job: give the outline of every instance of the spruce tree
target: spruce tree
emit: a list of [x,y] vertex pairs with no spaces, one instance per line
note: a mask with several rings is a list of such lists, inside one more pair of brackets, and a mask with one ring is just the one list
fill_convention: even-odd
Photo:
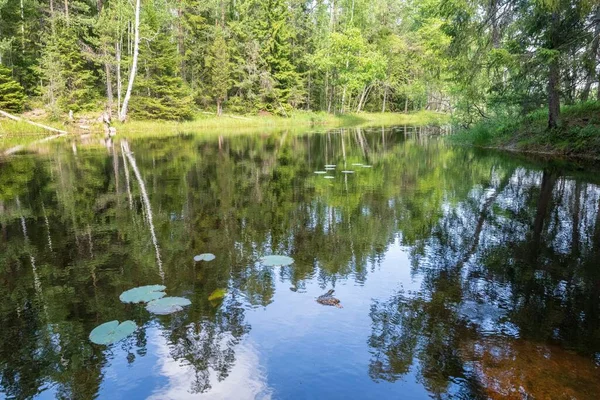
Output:
[[97,88],[97,80],[94,74],[94,65],[85,59],[78,44],[76,33],[61,18],[57,18],[54,32],[50,34],[42,55],[42,71],[46,85],[46,94],[52,108],[58,108],[63,111],[71,110],[76,111],[92,109],[98,93]]
[[135,117],[143,119],[180,120],[192,118],[191,106],[192,102],[189,90],[182,79],[178,74],[179,70],[179,59],[176,47],[169,34],[163,31],[146,47],[140,49],[140,72],[135,87],[131,102],[131,112]]
[[222,115],[222,102],[226,99],[227,93],[230,87],[230,79],[229,56],[227,44],[222,27],[218,26],[215,30],[214,39],[209,52],[209,56],[206,61],[207,67],[209,71],[211,79],[211,86],[210,88],[211,94],[216,103],[217,109],[217,115]]
[[0,64],[0,110],[14,112],[18,113],[22,111],[25,99],[24,88],[12,78],[11,70]]

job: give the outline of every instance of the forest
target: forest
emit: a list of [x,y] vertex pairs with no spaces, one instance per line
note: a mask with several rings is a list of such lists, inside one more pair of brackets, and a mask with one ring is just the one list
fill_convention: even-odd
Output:
[[51,117],[60,118],[69,112],[108,111],[115,118],[178,120],[193,119],[198,113],[271,114],[287,117],[293,112],[316,111],[338,114],[369,112],[404,112],[428,110],[450,113],[459,126],[470,127],[481,121],[509,120],[543,110],[545,127],[554,128],[560,125],[561,107],[600,99],[599,70],[600,2],[593,0],[127,0],[0,0],[0,109],[14,113],[43,108]]

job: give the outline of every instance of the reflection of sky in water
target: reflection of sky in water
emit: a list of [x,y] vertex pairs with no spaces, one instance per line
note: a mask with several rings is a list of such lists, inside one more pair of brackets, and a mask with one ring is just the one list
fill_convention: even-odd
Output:
[[[227,399],[314,398],[315,393],[321,398],[383,398],[395,389],[402,398],[428,398],[427,391],[417,382],[413,371],[404,377],[402,386],[386,382],[373,382],[367,373],[371,356],[367,343],[371,330],[370,308],[373,299],[385,300],[399,289],[416,290],[421,286],[420,280],[412,277],[407,253],[397,242],[389,248],[381,265],[369,266],[372,270],[364,284],[357,284],[353,276],[336,282],[335,295],[342,301],[343,309],[316,304],[315,298],[330,287],[321,288],[316,279],[309,282],[301,292],[291,291],[289,281],[282,281],[275,270],[275,296],[269,306],[246,309],[246,320],[252,327],[251,331],[235,349],[235,363],[228,377],[219,382],[214,371],[210,372],[211,389],[204,393],[190,393],[195,370],[184,362],[172,358],[167,340],[156,323],[147,328],[147,355],[137,356],[132,364],[127,363],[127,351],[118,345],[112,349],[113,355],[103,370],[104,377],[98,398],[123,399]],[[48,390],[43,398],[54,398],[54,394]]]

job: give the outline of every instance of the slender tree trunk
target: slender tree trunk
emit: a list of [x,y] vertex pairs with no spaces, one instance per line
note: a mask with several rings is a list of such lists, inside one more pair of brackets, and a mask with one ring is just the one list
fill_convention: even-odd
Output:
[[407,114],[408,110],[408,97],[405,97],[404,113]]
[[384,86],[384,93],[382,109],[382,113],[385,113],[386,106],[387,94],[387,86]]
[[583,101],[587,101],[589,97],[590,90],[594,80],[599,79],[599,87],[600,85],[600,76],[596,76],[597,59],[599,55],[598,52],[600,41],[600,6],[597,6],[596,11],[594,23],[595,23],[594,36],[592,42],[590,46],[589,56],[587,68],[587,74],[586,81],[583,91],[582,89],[581,100]]
[[182,0],[179,0],[179,5],[177,10],[178,16],[178,32],[177,36],[178,46],[178,50],[180,57],[180,71],[181,75],[185,80],[185,48],[183,24],[183,9]]
[[112,80],[112,76],[110,64],[108,61],[108,53],[104,49],[104,57],[106,60],[104,64],[105,68],[106,80],[107,102],[107,105],[109,116],[112,117],[113,104],[114,100],[113,95]]
[[122,87],[121,64],[121,47],[122,37],[116,44],[116,56],[117,66],[116,70],[117,78],[117,112],[120,117],[121,114],[121,109]]
[[25,52],[25,28],[24,7],[24,1],[20,0],[20,20],[21,40],[21,51],[23,55]]
[[549,70],[548,95],[549,116],[548,123],[548,129],[556,128],[557,126],[560,114],[560,106],[559,83],[559,69],[558,60],[556,59],[550,63]]
[[69,7],[68,0],[64,0],[65,16],[67,24],[67,27],[69,24]]
[[219,98],[216,103],[217,103],[217,116],[221,116],[222,114],[222,102]]
[[139,36],[140,14],[140,0],[136,0],[135,16],[133,60],[127,89],[119,118],[122,122],[127,118],[128,104],[130,99],[134,81],[136,75],[137,69],[137,65],[139,49]]
[[[548,125],[548,129],[556,128],[557,126],[560,114],[560,96],[559,92],[560,88],[560,80],[559,61],[557,56],[554,57],[549,66],[548,93],[548,107],[549,112]],[[552,49],[556,49],[558,40],[558,22],[559,17],[557,12],[552,12],[551,23],[550,29],[552,30],[551,36]]]

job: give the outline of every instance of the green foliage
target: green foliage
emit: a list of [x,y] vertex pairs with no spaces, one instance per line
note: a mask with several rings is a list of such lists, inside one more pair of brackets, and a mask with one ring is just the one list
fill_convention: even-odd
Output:
[[11,70],[0,64],[0,110],[19,113],[18,112],[22,112],[25,99],[25,95],[23,87],[12,78]]
[[66,111],[71,110],[76,111],[94,109],[98,94],[96,87],[97,82],[94,72],[94,63],[85,59],[79,47],[77,33],[62,17],[58,17],[53,22],[54,30],[50,34],[43,50],[41,64],[41,73],[44,78],[44,85],[45,95],[49,104],[54,111]]
[[189,89],[179,75],[179,57],[171,42],[168,34],[162,30],[150,44],[148,50],[140,56],[140,75],[136,80],[135,88],[131,103],[131,113],[135,118],[144,119],[179,120],[192,119],[192,99]]
[[221,104],[226,99],[228,91],[231,87],[229,54],[228,46],[224,36],[223,28],[219,26],[215,28],[214,39],[212,45],[209,50],[209,56],[206,61],[206,65],[209,71],[210,77],[210,85],[212,97],[217,104],[218,114],[221,114]]
[[483,121],[452,136],[451,141],[455,143],[487,147],[507,148],[517,150],[596,158],[600,158],[600,102],[588,102],[570,106],[565,106],[562,110],[562,122],[556,129],[547,130],[547,110],[541,109],[520,118],[498,118]]

